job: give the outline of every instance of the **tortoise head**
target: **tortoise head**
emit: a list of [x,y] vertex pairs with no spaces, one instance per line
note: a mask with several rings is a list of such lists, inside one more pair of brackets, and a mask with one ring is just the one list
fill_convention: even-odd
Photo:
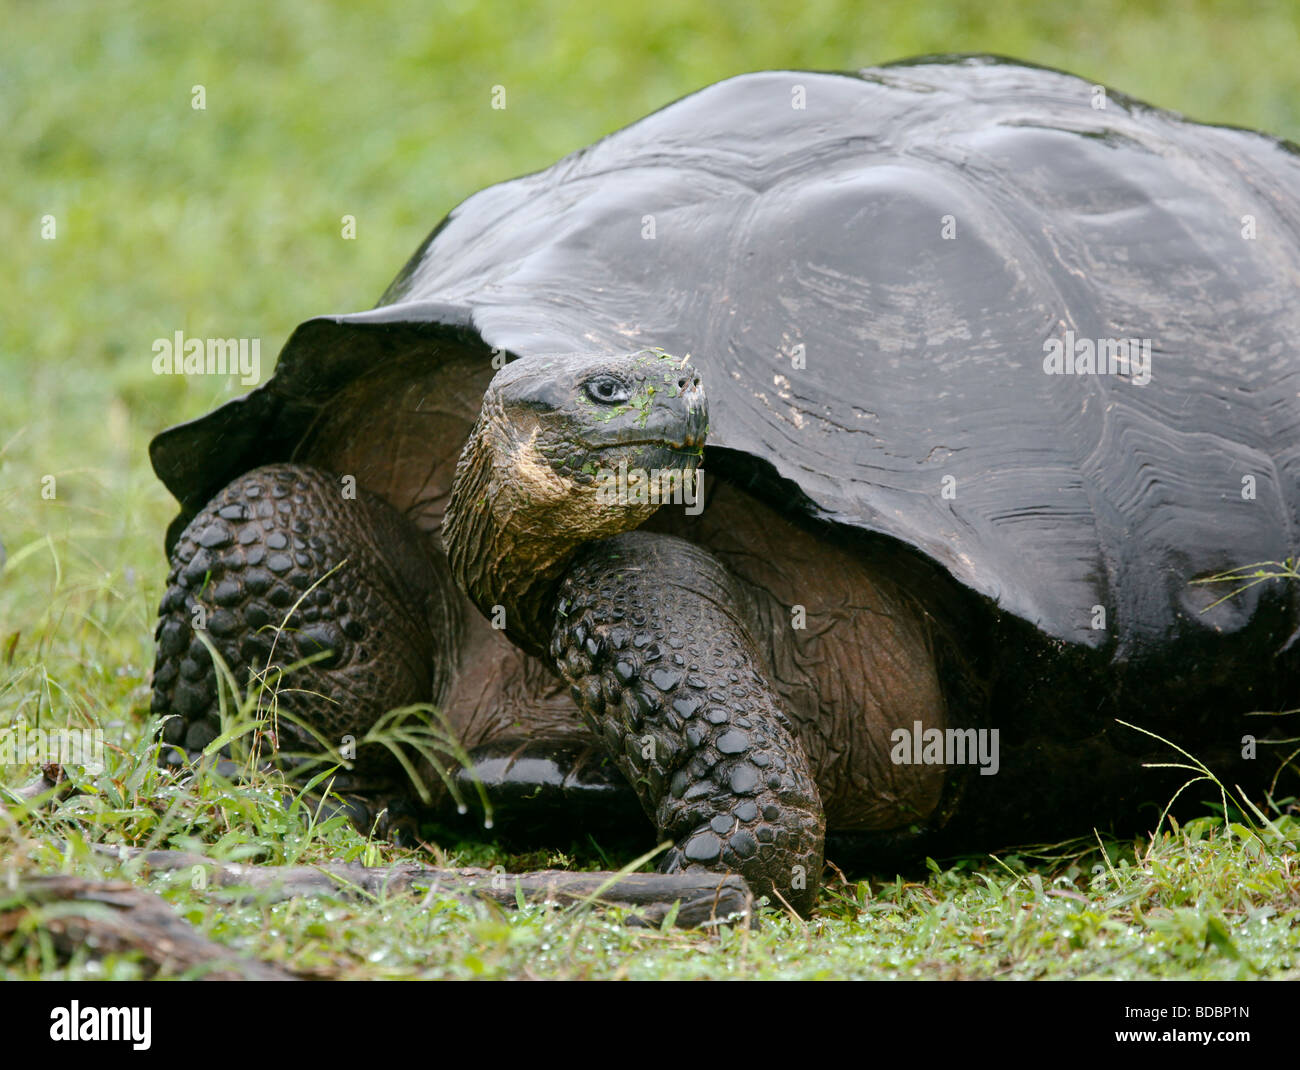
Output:
[[702,457],[707,425],[707,405],[700,379],[688,358],[674,357],[657,349],[619,355],[567,355],[514,361],[497,373],[486,391],[478,419],[461,454],[443,524],[443,540],[456,581],[485,612],[520,601],[520,590],[553,581],[581,544],[635,528],[667,501],[696,501],[694,476]]
[[608,513],[638,503],[609,495],[611,479],[619,472],[668,474],[666,479],[694,470],[702,454],[708,411],[699,378],[689,361],[650,350],[628,355],[595,357],[583,355],[510,363],[493,379],[484,398],[483,417],[491,427],[487,439],[506,482],[517,492],[512,498],[545,507],[557,526],[593,537],[634,526],[650,513],[615,520]]

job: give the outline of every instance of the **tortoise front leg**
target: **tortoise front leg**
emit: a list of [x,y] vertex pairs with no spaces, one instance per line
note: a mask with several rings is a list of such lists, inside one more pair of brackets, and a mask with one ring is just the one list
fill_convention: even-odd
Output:
[[[307,465],[275,464],[250,471],[221,490],[184,530],[171,555],[172,568],[159,612],[152,712],[165,721],[161,761],[176,765],[201,753],[221,733],[219,679],[200,629],[229,666],[238,688],[256,689],[264,679],[268,693],[258,701],[259,718],[277,711],[278,741],[287,765],[322,749],[317,735],[336,748],[348,734],[360,739],[391,709],[439,700],[457,629],[450,579],[435,568],[422,536],[407,519],[382,500],[367,493],[345,498],[337,476]],[[375,815],[388,804],[387,821],[397,821],[409,783],[402,769],[383,747],[361,747],[353,771],[333,777],[334,791],[345,796],[349,814],[363,832],[369,830]],[[277,680],[280,669],[324,652],[328,655]]]
[[583,715],[634,788],[657,830],[676,841],[661,867],[665,873],[697,869],[740,873],[757,894],[774,894],[805,915],[815,905],[822,864],[824,820],[818,789],[744,621],[742,594],[734,579],[714,556],[692,543],[670,536],[633,532],[595,543],[581,554],[561,585],[551,651]]

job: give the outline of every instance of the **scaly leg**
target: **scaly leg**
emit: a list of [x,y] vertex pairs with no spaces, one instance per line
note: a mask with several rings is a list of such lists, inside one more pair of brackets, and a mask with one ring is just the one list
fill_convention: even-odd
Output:
[[662,834],[676,841],[661,867],[665,872],[730,870],[744,876],[757,894],[776,894],[804,914],[817,902],[825,824],[817,787],[749,633],[741,589],[717,559],[699,546],[671,536],[632,532],[595,543],[581,554],[561,585],[551,652],[584,716],[638,794],[646,812]]

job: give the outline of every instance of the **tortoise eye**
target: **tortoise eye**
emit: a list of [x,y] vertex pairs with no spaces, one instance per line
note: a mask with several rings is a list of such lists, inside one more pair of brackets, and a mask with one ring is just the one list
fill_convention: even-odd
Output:
[[599,404],[611,405],[629,401],[631,391],[627,384],[617,377],[610,375],[600,375],[588,380],[585,384],[585,390],[589,398]]

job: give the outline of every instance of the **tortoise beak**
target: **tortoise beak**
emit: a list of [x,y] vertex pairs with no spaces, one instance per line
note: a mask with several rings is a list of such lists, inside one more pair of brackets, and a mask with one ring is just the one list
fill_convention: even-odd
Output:
[[698,451],[704,446],[708,423],[708,403],[700,376],[692,364],[684,360],[676,372],[675,388],[656,392],[646,420],[645,432],[679,450]]
[[682,443],[685,448],[693,450],[701,449],[704,445],[708,426],[708,405],[701,379],[693,365],[684,362],[677,386],[682,390],[677,399],[685,407],[685,432]]

